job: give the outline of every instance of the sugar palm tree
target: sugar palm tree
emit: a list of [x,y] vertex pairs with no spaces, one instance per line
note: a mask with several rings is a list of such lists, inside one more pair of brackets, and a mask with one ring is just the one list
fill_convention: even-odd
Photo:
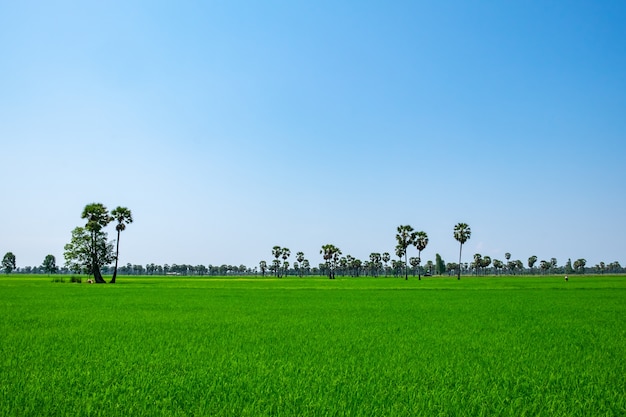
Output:
[[408,273],[407,250],[408,246],[412,245],[414,241],[415,236],[414,229],[409,225],[402,225],[397,227],[396,241],[397,239],[396,253],[399,257],[404,256],[405,260],[405,280],[408,280]]
[[454,228],[454,238],[460,243],[459,260],[459,265],[457,279],[460,280],[461,257],[462,251],[462,247],[465,242],[470,239],[471,235],[471,230],[468,224],[464,223],[458,223]]
[[[281,252],[281,256],[283,260],[283,270],[284,274],[282,275],[287,275],[288,269],[288,264],[287,260],[289,257],[291,253],[289,248],[282,248]],[[286,264],[286,268],[285,266]]]
[[533,274],[533,269],[534,265],[537,261],[538,260],[537,256],[534,255],[528,258],[528,264],[530,271],[531,274]]
[[320,250],[320,254],[322,254],[325,261],[329,277],[329,279],[335,279],[335,270],[340,255],[342,254],[340,249],[335,246],[331,244],[322,245],[322,249]]
[[388,263],[391,259],[390,255],[388,252],[384,252],[382,255],[381,259],[384,263],[385,276],[387,276],[388,267]]
[[276,277],[279,277],[280,262],[279,259],[282,255],[282,248],[279,246],[274,246],[272,249],[272,255],[276,258],[273,262],[274,267],[275,265],[275,269]]
[[127,224],[133,223],[132,213],[127,207],[118,207],[111,211],[111,217],[117,222],[116,226],[117,236],[116,249],[115,264],[114,271],[110,283],[115,283],[117,274],[119,253],[119,244],[120,236],[121,232],[125,230]]
[[302,266],[303,262],[305,259],[304,253],[301,251],[300,251],[296,253],[296,259],[299,265],[298,273],[301,278],[303,273],[302,268],[303,270]]
[[419,231],[414,233],[413,239],[413,243],[418,251],[418,280],[421,280],[421,270],[420,266],[421,260],[421,251],[425,249],[429,241],[428,236],[425,232]]
[[86,205],[80,218],[86,219],[87,221],[85,228],[90,234],[91,240],[91,246],[90,250],[91,254],[91,273],[93,273],[96,283],[106,283],[101,274],[100,268],[102,260],[98,258],[98,243],[106,234],[101,231],[112,220],[106,207],[100,203],[93,203]]

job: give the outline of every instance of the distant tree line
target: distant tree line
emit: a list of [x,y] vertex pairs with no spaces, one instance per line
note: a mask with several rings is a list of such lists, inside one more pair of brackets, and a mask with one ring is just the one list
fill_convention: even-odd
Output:
[[[569,260],[563,265],[558,267],[556,258],[541,260],[536,256],[529,257],[526,263],[511,258],[511,253],[505,253],[505,260],[493,259],[489,256],[475,253],[471,262],[462,262],[462,247],[471,238],[471,228],[465,223],[455,224],[453,236],[459,243],[459,262],[445,262],[439,254],[435,254],[435,260],[422,263],[421,256],[430,241],[425,231],[416,231],[409,225],[397,226],[395,254],[398,259],[393,259],[389,252],[371,252],[368,259],[362,260],[348,254],[344,256],[341,250],[333,244],[322,245],[320,253],[324,261],[313,267],[302,251],[296,252],[294,262],[290,263],[291,249],[276,245],[271,250],[272,262],[260,261],[258,266],[250,267],[243,265],[198,265],[176,264],[118,265],[120,233],[133,221],[130,209],[118,207],[109,213],[104,205],[95,202],[86,206],[81,217],[86,220],[86,226],[73,229],[71,242],[65,245],[65,266],[58,267],[54,255],[47,255],[40,266],[17,267],[16,256],[11,252],[7,252],[2,259],[2,269],[5,273],[38,274],[92,274],[97,282],[104,283],[103,275],[112,275],[111,283],[115,283],[117,275],[162,275],[185,276],[271,275],[276,277],[293,276],[301,277],[325,275],[332,279],[338,276],[401,277],[418,276],[456,276],[458,280],[463,275],[487,276],[510,275],[527,275],[603,273],[622,273],[626,271],[617,261],[609,263],[602,262],[589,268],[585,259]],[[114,220],[116,224],[117,239],[114,244],[108,240],[103,228]],[[409,256],[409,251],[413,246],[417,256]]]

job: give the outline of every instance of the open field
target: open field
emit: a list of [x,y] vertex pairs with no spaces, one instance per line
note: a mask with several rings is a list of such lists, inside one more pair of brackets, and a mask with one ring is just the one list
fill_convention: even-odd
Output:
[[141,277],[120,277],[117,285],[52,283],[49,276],[0,276],[0,416],[224,415],[233,416],[281,415],[364,416],[418,415],[515,416],[618,416],[626,414],[626,276],[573,276],[567,283],[560,277],[447,278],[403,279],[384,278],[304,279]]

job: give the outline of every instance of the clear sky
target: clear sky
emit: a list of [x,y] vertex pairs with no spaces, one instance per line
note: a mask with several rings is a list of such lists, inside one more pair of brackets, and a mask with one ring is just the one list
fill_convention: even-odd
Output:
[[20,267],[40,265],[48,253],[63,265],[63,249],[86,204],[99,201],[111,209],[119,205],[131,208],[135,221],[121,236],[121,264],[243,264],[253,267],[270,258],[274,244],[303,252],[314,266],[321,262],[320,246],[331,242],[347,254],[366,260],[371,252],[394,252],[396,227],[406,223],[429,234],[430,243],[421,256],[425,262],[440,253],[446,262],[458,261],[458,244],[452,236],[455,223],[469,223],[473,235],[463,248],[465,262],[476,252],[503,260],[505,251],[526,263],[530,255],[559,262],[586,257],[588,267],[601,261],[626,263],[626,165],[626,3],[622,1],[271,1],[0,1],[0,170],[2,201],[0,205],[0,256],[12,250]]

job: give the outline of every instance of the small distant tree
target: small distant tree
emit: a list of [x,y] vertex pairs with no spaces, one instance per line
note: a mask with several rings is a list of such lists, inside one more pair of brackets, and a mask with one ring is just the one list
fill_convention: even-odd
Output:
[[440,254],[437,253],[435,259],[435,270],[438,275],[441,275],[445,273],[446,269],[446,265]]
[[585,270],[586,260],[581,258],[582,259],[577,259],[574,263],[574,270],[578,273],[584,274]]
[[460,280],[461,270],[461,259],[462,247],[465,242],[470,239],[471,235],[471,230],[468,224],[464,223],[458,223],[454,228],[454,238],[460,243],[459,260],[459,266],[458,271],[457,280]]
[[277,278],[278,277],[280,276],[279,269],[280,271],[280,261],[279,259],[282,255],[282,248],[279,246],[274,246],[272,249],[272,254],[275,258],[272,264],[274,270]]
[[405,269],[405,280],[408,280],[408,269],[407,250],[408,246],[412,245],[414,241],[415,237],[414,229],[409,225],[401,225],[397,227],[396,241],[397,239],[396,253],[400,258],[404,255]]
[[413,278],[415,275],[415,273],[420,264],[420,259],[417,257],[410,257],[409,260],[409,264],[410,264],[412,268]]
[[283,275],[287,275],[289,266],[289,264],[287,261],[291,253],[289,248],[282,248],[280,257],[281,256],[283,260]]
[[481,266],[483,270],[483,274],[486,275],[487,273],[487,268],[491,265],[492,261],[491,257],[487,255],[486,255],[482,258],[481,262]]
[[305,256],[303,252],[301,251],[300,251],[296,253],[296,259],[298,263],[298,276],[301,277],[303,276],[303,261],[305,260]]
[[50,274],[54,274],[58,272],[58,268],[56,265],[56,260],[54,256],[50,254],[44,258],[42,265],[42,267],[43,271],[49,275]]
[[477,253],[478,254],[474,254],[473,261],[470,265],[472,269],[473,268],[475,271],[477,277],[482,263],[482,255]]
[[10,274],[12,271],[16,269],[16,259],[15,255],[11,252],[7,252],[4,256],[2,262],[2,267],[6,274]]
[[387,276],[388,267],[388,263],[391,259],[390,255],[388,252],[384,252],[381,258],[384,263],[384,266],[385,276]]
[[418,251],[418,258],[417,256],[418,264],[418,280],[421,280],[421,272],[420,268],[421,258],[421,253],[426,247],[429,241],[428,236],[425,232],[421,231],[417,231],[412,236],[412,242],[415,246]]
[[263,277],[265,276],[265,273],[267,269],[267,262],[265,261],[260,261],[259,266],[260,269]]
[[337,266],[338,261],[341,254],[341,250],[335,246],[331,244],[327,244],[322,246],[320,254],[322,254],[326,264],[326,269],[330,280],[331,279],[335,279],[335,270]]
[[504,265],[502,261],[497,259],[494,259],[492,262],[494,270],[495,270],[495,274],[498,275],[500,270],[502,269]]
[[530,270],[530,273],[533,274],[533,268],[538,259],[537,256],[534,255],[528,258],[528,266]]

